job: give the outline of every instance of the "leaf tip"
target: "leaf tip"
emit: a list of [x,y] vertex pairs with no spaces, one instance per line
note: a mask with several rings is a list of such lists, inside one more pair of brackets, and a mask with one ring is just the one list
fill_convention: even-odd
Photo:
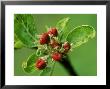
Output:
[[22,67],[23,69],[27,67],[27,62],[23,62],[22,65]]

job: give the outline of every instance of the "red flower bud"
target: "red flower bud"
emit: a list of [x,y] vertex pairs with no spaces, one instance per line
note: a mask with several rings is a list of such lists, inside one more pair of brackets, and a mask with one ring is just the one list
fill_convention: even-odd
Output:
[[36,62],[36,68],[40,70],[45,68],[47,65],[45,60],[41,58],[39,58]]
[[53,48],[58,47],[59,49],[60,45],[55,39],[51,39],[49,44],[51,44],[49,45]]
[[65,50],[69,50],[71,47],[71,45],[67,42],[66,41],[63,45],[63,47]]
[[39,40],[41,45],[46,44],[49,42],[49,35],[47,33],[43,33],[40,38],[40,40]]
[[50,28],[50,30],[48,32],[49,35],[57,36],[58,34],[57,29],[55,28]]
[[58,61],[60,61],[62,58],[62,54],[58,52],[54,53],[52,55],[53,60]]

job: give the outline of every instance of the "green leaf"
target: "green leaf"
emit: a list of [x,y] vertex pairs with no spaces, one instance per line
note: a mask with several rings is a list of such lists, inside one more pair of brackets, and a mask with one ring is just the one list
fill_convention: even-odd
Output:
[[36,70],[35,65],[37,58],[38,60],[38,55],[37,57],[36,53],[34,53],[28,57],[27,61],[23,62],[22,67],[25,72],[30,73],[35,71]]
[[64,30],[70,18],[68,17],[66,18],[64,18],[59,21],[56,26],[58,29],[59,30],[61,31]]
[[58,38],[60,38],[58,39],[62,41],[65,40],[65,34],[68,34],[66,32],[67,28],[66,30],[67,24],[68,23],[70,18],[68,17],[66,18],[64,18],[59,21],[56,26],[58,30],[59,34]]
[[27,63],[25,62],[23,62],[22,67],[25,72],[28,73],[34,72],[36,70],[35,67],[36,66],[28,66],[27,68]]
[[14,48],[21,48],[25,45],[20,41],[21,40],[17,41],[14,43]]
[[18,38],[15,33],[14,36],[14,48],[22,48],[24,45]]
[[68,42],[73,43],[73,48],[77,47],[85,43],[90,39],[94,38],[95,36],[96,31],[95,30],[92,26],[86,25],[81,25],[83,26],[79,26],[73,29],[68,35],[66,39]]
[[14,23],[14,29],[15,33],[20,41],[26,46],[29,47],[36,47],[37,44],[35,43],[36,39],[35,36],[37,32],[36,25],[35,27],[35,22],[33,16],[29,14],[15,14]]

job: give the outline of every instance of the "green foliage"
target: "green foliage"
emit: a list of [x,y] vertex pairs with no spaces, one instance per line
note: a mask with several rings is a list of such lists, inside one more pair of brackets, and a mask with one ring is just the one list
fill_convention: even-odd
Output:
[[34,53],[28,57],[27,61],[23,62],[22,67],[23,68],[25,72],[30,73],[36,70],[35,67],[35,63],[38,58],[39,57],[35,54],[37,53]]
[[66,18],[64,18],[59,21],[58,22],[56,25],[57,28],[61,31],[63,31],[67,25],[68,22],[70,18],[68,17]]
[[15,33],[19,39],[25,46],[30,47],[36,47],[36,45],[35,40],[36,42],[35,36],[37,32],[37,28],[36,30],[35,25],[34,19],[32,15],[28,14],[24,15],[26,14],[15,14],[14,23],[14,29]]
[[14,36],[14,48],[22,48],[24,45],[18,38],[15,33]]
[[72,30],[68,35],[66,39],[67,39],[68,42],[73,43],[73,48],[77,47],[87,42],[87,40],[88,42],[90,38],[91,39],[95,37],[95,29],[91,26],[87,25],[83,25],[78,27],[77,27]]
[[[36,25],[35,27],[35,22],[33,16],[30,14],[15,14],[14,21],[14,34],[15,32],[14,39],[14,47],[16,48],[20,48],[25,46],[26,47],[32,48],[33,47],[38,47],[37,51],[35,52],[31,55],[30,55],[26,61],[22,63],[22,67],[25,72],[28,73],[34,72],[35,70],[37,71],[35,67],[36,60],[40,57],[47,57],[47,60],[45,61],[48,61],[49,66],[48,66],[40,72],[40,76],[48,75],[52,75],[53,70],[55,65],[55,62],[52,62],[50,57],[47,56],[50,54],[48,51],[52,49],[47,48],[46,49],[47,45],[42,45],[44,46],[37,44],[38,39],[36,35],[38,34],[39,35],[37,32]],[[70,18],[68,17],[66,18],[64,18],[57,22],[59,23],[56,24],[56,28],[58,29],[59,36],[58,34],[58,40],[61,42],[68,41],[69,43],[73,43],[73,48],[77,47],[85,43],[91,39],[95,37],[95,30],[92,26],[86,25],[79,26],[73,29],[71,32],[67,31],[68,29],[67,30],[67,25],[69,21]],[[48,32],[48,26],[45,27]],[[45,54],[46,56],[44,56]],[[70,33],[67,33],[68,32]]]
[[66,28],[70,18],[68,17],[66,18],[64,18],[57,22],[59,23],[56,24],[57,30],[58,28],[59,36],[58,37],[60,41],[64,41],[65,39],[66,31],[67,29]]
[[24,45],[23,44],[20,40],[14,43],[14,48],[22,48]]
[[[23,61],[22,68],[23,68],[25,72],[30,73],[36,70],[35,65],[36,62],[39,57],[44,57],[45,54],[45,50],[37,49],[37,51],[30,55],[26,61],[24,63]],[[49,56],[45,56],[47,58]],[[45,72],[45,71],[44,70],[44,72]],[[43,72],[43,74],[44,74],[44,73]]]

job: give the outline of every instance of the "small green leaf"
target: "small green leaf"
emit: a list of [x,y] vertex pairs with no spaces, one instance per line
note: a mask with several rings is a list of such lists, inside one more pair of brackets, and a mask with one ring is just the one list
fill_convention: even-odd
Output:
[[27,61],[23,62],[22,67],[23,68],[25,72],[30,73],[36,70],[35,67],[36,60],[38,59],[38,55],[37,57],[36,53],[34,53],[28,57]]
[[38,50],[37,48],[36,55],[40,56],[41,54],[41,52],[39,48]]
[[14,48],[22,48],[24,45],[18,38],[15,33],[14,36]]
[[68,17],[66,18],[64,18],[59,21],[56,26],[58,29],[59,30],[61,31],[64,30],[70,18]]
[[35,36],[37,32],[36,25],[35,27],[35,22],[33,16],[29,14],[15,14],[14,23],[14,29],[15,33],[20,41],[26,46],[29,47],[36,47],[37,44],[35,43],[36,39]]
[[59,21],[56,26],[58,30],[59,34],[58,38],[60,39],[58,40],[64,41],[65,39],[65,34],[68,34],[66,32],[67,28],[66,30],[67,24],[68,23],[70,18],[68,17],[66,18],[64,18]]
[[92,26],[86,25],[81,25],[83,26],[79,26],[73,29],[68,35],[66,39],[68,42],[73,43],[73,48],[77,47],[85,43],[90,39],[94,38],[95,36],[96,31],[95,30]]
[[14,43],[14,48],[21,48],[25,45],[20,41],[21,40],[17,41]]
[[22,66],[23,70],[27,73],[30,73],[35,71],[35,66],[28,66],[27,68],[27,63],[25,62],[23,62]]

